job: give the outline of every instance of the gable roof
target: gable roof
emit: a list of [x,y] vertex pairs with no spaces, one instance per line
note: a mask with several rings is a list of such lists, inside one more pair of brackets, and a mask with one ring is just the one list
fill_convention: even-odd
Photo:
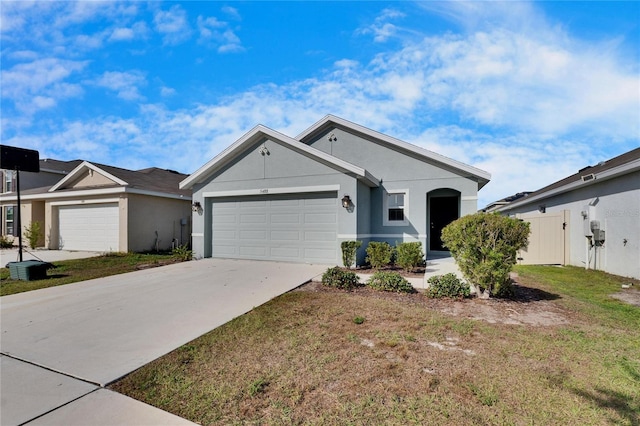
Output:
[[414,157],[418,157],[431,162],[435,161],[446,168],[452,169],[460,174],[473,178],[478,181],[478,189],[480,189],[490,181],[491,175],[485,171],[452,159],[442,155],[373,130],[341,118],[333,115],[329,114],[299,134],[296,139],[306,144],[315,136],[319,133],[332,126],[337,126],[351,133],[355,132],[369,138],[373,138],[383,145],[402,151]]
[[67,174],[74,170],[74,169],[84,161],[80,160],[62,161],[60,160],[50,159],[39,159],[41,173],[42,171],[47,172],[61,174]]
[[[191,191],[181,190],[178,184],[188,175],[173,171],[154,167],[135,171],[81,160],[66,162],[54,160],[45,160],[57,167],[66,167],[70,164],[77,163],[75,167],[54,185],[21,191],[25,199],[36,199],[63,196],[67,197],[77,193],[80,196],[120,192],[127,192],[173,198],[191,199]],[[89,169],[113,181],[113,184],[92,187],[74,188],[65,188],[65,184],[72,182],[76,179],[83,176]],[[13,198],[9,194],[3,194],[3,199],[6,195],[8,200]]]
[[370,174],[367,170],[335,157],[307,145],[274,130],[262,125],[257,125],[231,145],[180,183],[180,189],[191,189],[196,183],[204,181],[226,165],[246,149],[262,139],[267,138],[299,153],[337,170],[343,173],[350,174],[371,187],[379,186],[379,180]]
[[519,200],[496,209],[500,211],[538,201],[579,188],[590,186],[597,182],[601,182],[618,176],[640,170],[640,147],[608,160],[603,161],[593,166],[588,166],[580,170],[576,173],[542,188],[532,193],[523,200]]

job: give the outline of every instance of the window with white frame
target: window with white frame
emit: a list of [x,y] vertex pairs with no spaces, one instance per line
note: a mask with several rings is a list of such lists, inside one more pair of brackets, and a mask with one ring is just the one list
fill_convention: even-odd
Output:
[[385,194],[383,210],[383,226],[403,226],[408,224],[407,216],[408,214],[408,190],[395,190],[393,191],[389,191]]
[[4,234],[8,236],[9,235],[14,235],[14,206],[6,206],[4,209]]
[[2,192],[12,192],[14,188],[14,173],[10,170],[5,170],[3,171],[2,172],[3,176],[2,181]]

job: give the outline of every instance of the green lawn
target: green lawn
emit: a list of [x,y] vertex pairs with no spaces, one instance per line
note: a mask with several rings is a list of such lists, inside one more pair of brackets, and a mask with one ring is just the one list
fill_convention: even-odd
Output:
[[[534,425],[640,425],[640,309],[609,298],[627,279],[571,267],[518,267],[520,285],[517,293],[538,294],[545,297],[507,301],[495,300],[433,301],[420,294],[384,294],[366,289],[350,292],[318,288],[290,292],[205,335],[142,368],[111,386],[115,390],[201,424],[409,424],[476,425],[481,424]],[[521,312],[535,306],[542,314],[549,309],[567,320],[554,326],[515,325],[471,319],[464,314],[484,305],[507,312]]]
[[48,278],[43,280],[28,281],[12,280],[8,268],[0,268],[0,296],[4,296],[17,293],[66,284],[112,275],[134,271],[143,267],[158,266],[175,261],[171,254],[164,254],[114,253],[92,258],[53,262],[56,268],[48,270]]

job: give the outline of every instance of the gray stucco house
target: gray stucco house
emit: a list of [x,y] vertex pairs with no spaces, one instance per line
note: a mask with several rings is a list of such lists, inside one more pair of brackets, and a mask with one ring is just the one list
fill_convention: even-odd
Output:
[[521,253],[522,263],[535,264],[567,264],[601,270],[617,275],[640,279],[640,147],[619,156],[582,169],[576,173],[497,209],[501,213],[521,218],[533,224],[528,250]]
[[347,240],[362,240],[363,245],[358,254],[360,263],[364,257],[364,249],[370,240],[386,241],[393,245],[403,241],[421,241],[427,252],[443,251],[439,233],[443,227],[460,216],[477,212],[477,191],[489,182],[490,174],[481,170],[329,114],[294,138],[261,125],[255,127],[179,184],[181,189],[192,189],[194,206],[192,241],[195,256],[333,264],[341,263],[340,242]]

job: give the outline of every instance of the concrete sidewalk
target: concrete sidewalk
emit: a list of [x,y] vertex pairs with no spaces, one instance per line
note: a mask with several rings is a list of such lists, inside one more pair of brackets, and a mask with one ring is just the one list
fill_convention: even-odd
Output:
[[[52,262],[75,259],[80,259],[99,256],[104,253],[98,252],[76,251],[38,249],[34,250],[28,249],[23,249],[23,261],[32,260],[40,260],[46,262]],[[5,267],[6,264],[10,262],[15,262],[19,260],[19,251],[16,247],[9,249],[0,249],[0,267]]]
[[[1,425],[20,424],[37,418],[36,424],[144,424],[145,413],[138,418],[134,414],[157,410],[145,405],[108,391],[102,387],[176,348],[322,273],[328,266],[233,260],[205,259],[8,296],[0,298],[2,348],[2,385]],[[168,415],[153,421],[155,414],[148,414],[151,424],[180,424],[181,419],[174,419]],[[132,412],[118,420],[106,421],[104,416],[117,414],[123,408]],[[26,388],[32,394],[31,398],[23,398]]]

